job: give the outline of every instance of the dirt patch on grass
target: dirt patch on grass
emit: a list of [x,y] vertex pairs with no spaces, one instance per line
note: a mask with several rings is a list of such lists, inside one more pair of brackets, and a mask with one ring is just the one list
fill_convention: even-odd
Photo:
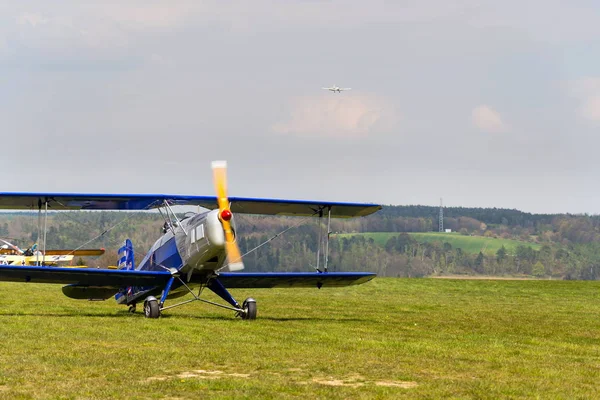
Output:
[[313,382],[318,384],[330,386],[336,386],[355,387],[359,387],[364,385],[364,383],[351,380],[328,379],[314,378],[313,377]]
[[[298,384],[304,385],[313,383],[321,385],[339,387],[349,387],[356,388],[368,385],[372,385],[390,387],[394,387],[406,389],[414,388],[418,386],[417,382],[407,381],[378,381],[366,380],[362,375],[351,375],[344,378],[328,377],[314,377],[311,381],[294,382]],[[195,370],[176,373],[168,375],[162,375],[150,377],[144,380],[144,382],[163,381],[175,379],[207,379],[209,380],[227,378],[248,378],[252,375],[241,373],[228,373],[218,370]],[[297,372],[302,370],[293,368],[287,370]]]
[[407,389],[414,388],[418,386],[417,382],[405,381],[369,381],[360,376],[353,376],[345,379],[323,378],[313,378],[311,382],[315,383],[328,386],[347,387],[354,387],[354,388],[372,384],[379,386],[391,387],[395,387]]
[[241,378],[246,378],[250,377],[250,374],[232,373],[225,375],[227,376]]
[[155,377],[150,377],[144,380],[147,382],[156,381],[163,381],[169,379],[169,377],[167,376],[153,376]]
[[407,381],[378,381],[374,384],[378,386],[394,387],[398,387],[407,389],[416,387],[419,385],[415,382]]
[[216,370],[195,370],[193,371],[187,371],[172,375],[165,375],[150,377],[145,380],[147,382],[158,381],[162,381],[172,379],[191,379],[195,378],[206,379],[218,379],[227,377],[242,378],[246,378],[250,377],[250,374],[234,373],[226,373],[222,371]]

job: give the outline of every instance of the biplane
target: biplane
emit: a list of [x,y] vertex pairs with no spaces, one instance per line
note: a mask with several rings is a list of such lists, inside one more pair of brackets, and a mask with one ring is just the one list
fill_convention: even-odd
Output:
[[67,263],[72,263],[74,257],[89,256],[99,256],[105,254],[105,249],[57,249],[39,250],[36,243],[32,246],[24,250],[15,245],[7,240],[0,238],[0,243],[4,243],[0,247],[0,265],[11,265],[32,266],[39,265],[58,266]]
[[[106,300],[112,297],[120,304],[129,306],[129,312],[135,312],[137,304],[143,302],[144,315],[148,318],[158,318],[163,311],[195,301],[199,301],[230,310],[243,319],[251,320],[257,317],[256,299],[247,298],[240,304],[228,290],[236,288],[257,288],[336,287],[362,284],[374,278],[376,274],[368,272],[331,272],[327,270],[330,218],[349,218],[369,215],[381,209],[381,205],[371,204],[231,197],[227,193],[226,162],[212,162],[216,196],[197,196],[150,194],[80,194],[58,193],[0,193],[0,209],[26,209],[41,212],[68,210],[158,210],[165,220],[163,233],[136,266],[133,245],[128,238],[118,250],[118,269],[66,268],[38,257],[34,265],[0,265],[0,281],[63,284],[62,291],[69,298],[87,300]],[[313,217],[327,219],[327,238],[323,251],[325,255],[323,268],[317,263],[316,272],[239,272],[245,268],[236,239],[234,217],[235,213]],[[206,211],[189,214],[180,218],[172,208],[179,205],[203,207]],[[214,292],[224,303],[213,302],[201,296],[204,288]],[[167,305],[166,300],[176,299],[189,293],[193,295],[191,299]],[[44,242],[46,236],[44,224]]]

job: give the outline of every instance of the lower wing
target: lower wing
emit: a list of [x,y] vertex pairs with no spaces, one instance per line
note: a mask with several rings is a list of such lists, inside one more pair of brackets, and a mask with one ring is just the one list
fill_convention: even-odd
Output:
[[0,281],[43,283],[52,283],[111,287],[117,289],[122,287],[135,286],[156,286],[165,285],[172,275],[169,271],[111,270],[107,269],[51,267],[0,265]]
[[269,288],[322,287],[339,287],[362,284],[369,281],[375,277],[376,273],[362,272],[338,272],[316,273],[309,272],[289,273],[270,273],[219,273],[218,280],[227,288]]

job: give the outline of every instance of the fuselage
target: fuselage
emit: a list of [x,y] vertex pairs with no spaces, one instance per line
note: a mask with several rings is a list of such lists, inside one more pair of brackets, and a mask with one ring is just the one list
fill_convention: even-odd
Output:
[[225,260],[225,254],[224,249],[225,239],[222,226],[218,218],[218,209],[204,213],[197,214],[184,220],[172,227],[167,228],[167,232],[157,240],[137,267],[138,270],[177,270],[181,273],[187,273],[191,270],[212,272],[222,267]]
[[[177,272],[183,281],[190,287],[196,286],[191,277],[201,278],[213,274],[224,266],[226,261],[225,244],[225,238],[222,225],[218,217],[219,210],[213,210],[208,212],[196,214],[182,220],[177,224],[166,228],[166,232],[158,239],[135,269],[147,271],[168,271]],[[152,288],[133,288],[128,295],[120,296],[116,299],[121,303],[135,302],[138,297],[147,295]],[[179,282],[171,290],[169,298],[188,293],[187,289]]]

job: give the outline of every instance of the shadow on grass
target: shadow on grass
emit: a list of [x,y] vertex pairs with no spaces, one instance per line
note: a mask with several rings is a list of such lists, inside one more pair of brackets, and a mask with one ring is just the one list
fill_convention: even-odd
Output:
[[[298,321],[311,321],[334,322],[365,322],[376,323],[377,321],[367,319],[357,318],[331,317],[278,317],[262,316],[258,316],[256,321],[262,321],[260,320],[269,321],[281,322]],[[213,320],[237,320],[240,318],[234,318],[225,316],[203,315],[185,315],[187,316],[178,315],[177,317],[184,319]]]
[[[45,313],[41,312],[37,313],[0,312],[0,318],[21,317],[49,317],[72,318],[84,317],[99,318],[145,318],[143,312],[132,314],[127,311],[118,311],[114,313],[72,313],[66,312],[62,313],[52,312]],[[377,321],[359,318],[329,317],[273,317],[265,316],[263,317],[258,317],[256,321],[269,321],[282,322],[299,321],[342,322],[362,322],[377,323]],[[188,319],[201,320],[230,321],[241,321],[240,318],[226,315],[221,316],[211,315],[184,315],[162,314],[159,319],[180,319],[184,320]]]
[[[67,313],[69,312],[61,313],[54,312],[42,313],[30,313],[8,312],[0,313],[0,317],[25,317],[29,316],[36,317],[65,317],[69,318],[84,317],[115,318],[126,318],[127,316],[136,317],[128,312],[122,313]],[[143,317],[143,313],[138,316]]]

